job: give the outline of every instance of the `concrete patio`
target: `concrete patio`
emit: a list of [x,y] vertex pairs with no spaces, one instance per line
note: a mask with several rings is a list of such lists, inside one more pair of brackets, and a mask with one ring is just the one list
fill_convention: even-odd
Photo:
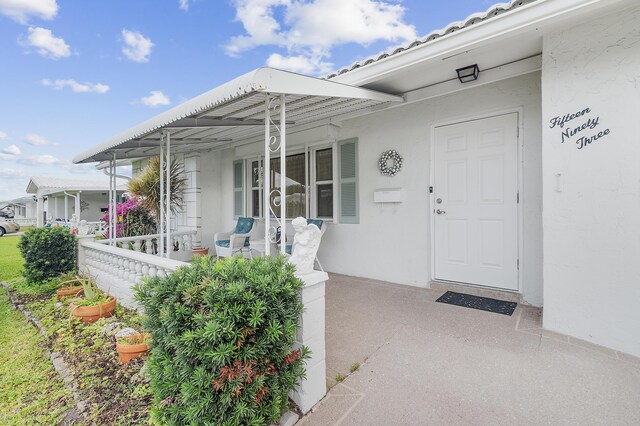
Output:
[[[541,329],[541,313],[539,309],[519,305],[512,317],[434,302],[443,292],[414,288],[332,274],[327,284],[326,297],[327,381],[333,386],[328,395],[297,425],[414,425],[437,424],[583,424],[640,425],[640,359],[622,353]],[[361,362],[361,368],[336,385],[337,374],[347,375],[354,362]]]

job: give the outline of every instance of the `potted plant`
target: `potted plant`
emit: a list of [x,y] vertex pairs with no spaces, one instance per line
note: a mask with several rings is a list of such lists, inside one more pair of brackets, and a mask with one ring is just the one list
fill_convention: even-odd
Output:
[[59,283],[60,288],[56,292],[58,300],[62,300],[64,297],[73,296],[79,296],[83,294],[83,285],[84,280],[77,276],[76,275],[75,279],[64,281]]
[[192,250],[192,254],[196,256],[207,256],[209,251],[209,249],[205,247],[201,247],[203,248],[193,248]]
[[83,283],[83,297],[73,300],[70,306],[71,315],[75,317],[81,318],[83,323],[92,323],[101,318],[107,318],[112,316],[116,303],[116,298],[100,291],[91,279],[86,279]]
[[118,353],[119,361],[123,364],[127,364],[130,360],[147,355],[149,348],[148,343],[151,339],[151,336],[147,333],[138,333],[118,339],[116,343],[116,348]]

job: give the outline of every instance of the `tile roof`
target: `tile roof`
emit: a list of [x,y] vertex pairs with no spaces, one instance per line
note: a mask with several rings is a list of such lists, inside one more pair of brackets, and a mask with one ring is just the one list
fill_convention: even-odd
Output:
[[410,43],[375,55],[363,60],[358,61],[347,67],[341,69],[325,77],[326,79],[330,79],[387,58],[430,42],[434,40],[469,27],[480,22],[486,21],[510,11],[534,2],[538,0],[513,0],[507,3],[498,3],[490,7],[487,11],[473,14],[462,21],[454,22],[439,30],[436,30],[425,36]]

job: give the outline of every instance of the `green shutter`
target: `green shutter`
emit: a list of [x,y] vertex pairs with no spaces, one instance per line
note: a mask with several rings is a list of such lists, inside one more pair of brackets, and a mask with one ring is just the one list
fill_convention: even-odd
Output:
[[244,162],[241,160],[237,160],[233,162],[233,184],[234,210],[234,217],[244,216]]
[[357,145],[357,138],[339,141],[339,186],[340,190],[339,201],[339,223],[359,223],[358,194],[358,175],[357,160],[358,156]]

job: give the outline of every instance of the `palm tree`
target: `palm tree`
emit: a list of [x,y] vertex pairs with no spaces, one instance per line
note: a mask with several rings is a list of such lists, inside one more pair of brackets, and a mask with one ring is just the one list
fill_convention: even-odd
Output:
[[[155,214],[157,220],[159,223],[161,206],[160,181],[160,157],[153,157],[149,160],[149,164],[140,176],[129,181],[128,190],[134,196],[139,197],[143,206]],[[170,190],[170,211],[175,214],[183,203],[183,191],[186,184],[186,178],[183,177],[184,167],[183,163],[175,159],[170,162],[169,170]],[[167,164],[165,161],[162,173],[165,178],[165,191],[166,189],[166,172]]]

